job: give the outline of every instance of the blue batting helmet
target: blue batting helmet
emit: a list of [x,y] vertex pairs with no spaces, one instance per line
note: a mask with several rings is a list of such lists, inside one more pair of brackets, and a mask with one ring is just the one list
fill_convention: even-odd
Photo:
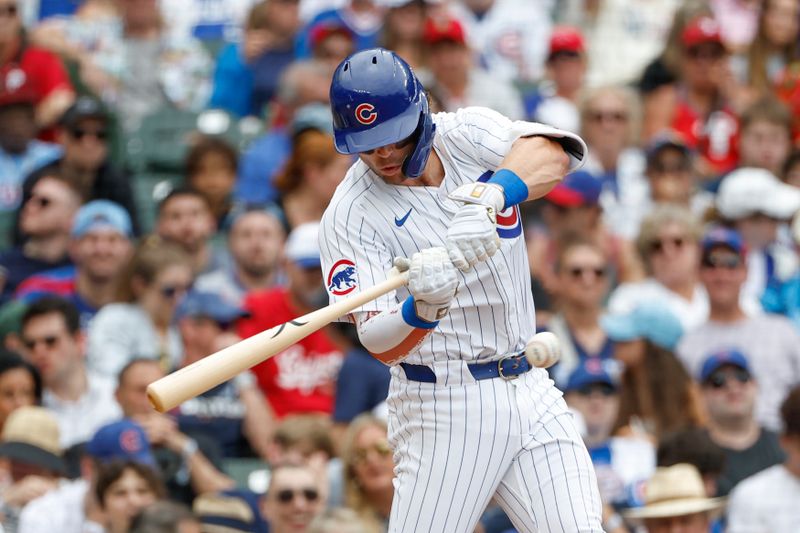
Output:
[[403,171],[406,176],[414,178],[421,175],[431,151],[435,127],[432,120],[425,90],[407,63],[393,52],[380,48],[372,48],[352,54],[338,66],[333,76],[330,92],[336,150],[345,154],[354,154],[393,144],[413,136],[417,136],[415,149],[404,162]]

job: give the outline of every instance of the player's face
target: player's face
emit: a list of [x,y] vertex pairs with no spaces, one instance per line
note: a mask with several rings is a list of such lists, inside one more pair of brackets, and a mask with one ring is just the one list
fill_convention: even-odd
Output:
[[414,135],[397,143],[385,146],[359,154],[360,159],[374,172],[379,176],[387,183],[393,185],[403,185],[407,184],[408,177],[404,175],[402,167],[405,160],[412,152],[415,146],[414,139]]

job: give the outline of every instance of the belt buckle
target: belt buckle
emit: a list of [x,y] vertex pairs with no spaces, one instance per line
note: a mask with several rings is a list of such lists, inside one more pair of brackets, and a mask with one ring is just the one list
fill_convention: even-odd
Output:
[[520,361],[518,356],[510,356],[499,360],[497,364],[499,377],[507,381],[513,380],[518,378],[519,374],[510,375],[508,376],[503,373],[503,362],[510,359],[514,359],[515,360],[511,370],[517,369],[520,365]]

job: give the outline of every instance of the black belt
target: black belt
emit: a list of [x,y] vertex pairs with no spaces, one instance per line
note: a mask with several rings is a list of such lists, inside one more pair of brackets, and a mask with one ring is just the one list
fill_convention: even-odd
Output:
[[[514,379],[532,368],[524,354],[506,357],[497,361],[493,361],[484,363],[477,363],[467,364],[468,368],[474,379],[479,380],[495,378],[499,377],[507,380]],[[430,383],[436,383],[436,376],[433,370],[429,366],[404,363],[400,363],[408,380]]]

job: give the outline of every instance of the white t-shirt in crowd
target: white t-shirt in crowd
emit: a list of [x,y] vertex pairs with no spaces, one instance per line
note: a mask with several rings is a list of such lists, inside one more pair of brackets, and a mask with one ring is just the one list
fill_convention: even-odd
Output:
[[728,533],[771,533],[784,532],[788,533],[800,531],[800,478],[792,474],[782,465],[776,465],[746,479],[734,488],[728,503]]

